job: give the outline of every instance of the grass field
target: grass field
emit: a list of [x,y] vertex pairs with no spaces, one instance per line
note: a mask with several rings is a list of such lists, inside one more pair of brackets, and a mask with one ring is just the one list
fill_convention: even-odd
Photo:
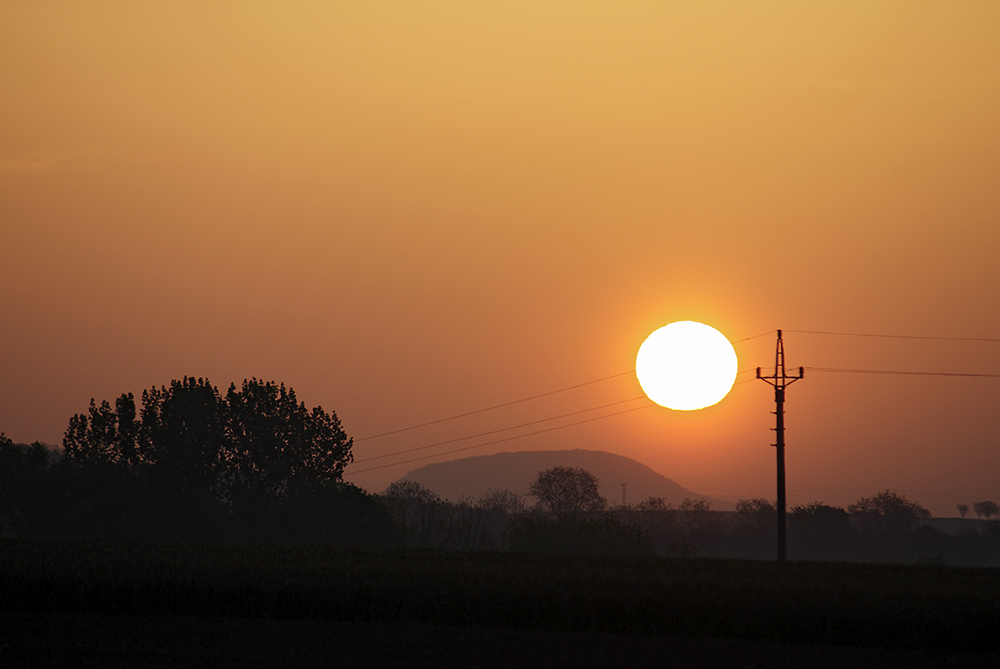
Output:
[[627,635],[744,640],[759,643],[900,649],[996,655],[1000,649],[1000,570],[928,566],[793,562],[786,563],[700,559],[566,557],[521,554],[414,551],[345,551],[321,547],[164,544],[10,539],[0,541],[0,605],[7,616],[28,619],[54,615],[77,621],[109,616],[137,619],[152,617],[285,621],[306,620],[345,624],[507,629],[524,633]]

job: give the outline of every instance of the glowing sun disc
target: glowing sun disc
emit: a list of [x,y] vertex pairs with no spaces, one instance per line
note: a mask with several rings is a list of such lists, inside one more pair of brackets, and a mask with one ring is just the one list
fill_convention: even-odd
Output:
[[643,390],[652,401],[667,408],[678,410],[696,410],[716,404],[728,394],[736,378],[738,365],[735,350],[723,333],[707,325],[692,321],[678,321],[658,329],[648,336],[639,349],[636,361],[636,375]]

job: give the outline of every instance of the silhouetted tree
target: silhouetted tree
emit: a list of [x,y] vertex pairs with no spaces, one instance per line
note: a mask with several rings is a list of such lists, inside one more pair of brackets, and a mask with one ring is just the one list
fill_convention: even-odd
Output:
[[37,441],[29,447],[16,444],[0,432],[0,536],[23,536],[28,529],[37,524],[42,507],[49,502],[44,485],[46,476],[51,465],[50,450]]
[[849,513],[842,508],[828,505],[821,502],[813,502],[808,504],[793,506],[790,510],[789,521],[790,527],[800,531],[834,536],[838,535],[842,536],[849,533],[851,526]]
[[984,519],[989,519],[996,515],[1000,512],[1000,508],[995,502],[988,500],[973,503],[973,509],[979,518]]
[[415,502],[426,504],[440,502],[440,498],[431,490],[414,481],[406,479],[401,479],[391,483],[381,495],[383,498],[396,501]]
[[960,514],[960,517],[964,519],[967,515],[969,511],[969,505],[964,503],[960,503],[956,505],[956,507]]
[[803,557],[813,559],[845,559],[850,556],[854,545],[850,514],[844,509],[819,502],[813,502],[808,504],[793,506],[788,517],[788,526],[790,541],[790,551],[794,557]]
[[883,534],[900,534],[915,529],[921,520],[930,517],[931,513],[914,501],[907,500],[905,496],[887,490],[867,498],[863,497],[847,508],[854,525],[860,533],[868,535]]
[[[139,436],[135,449],[141,462],[157,480],[172,488],[216,491],[222,473],[227,464],[226,421],[226,407],[216,388],[206,379],[187,377],[180,381],[172,381],[169,387],[153,388],[142,393],[141,423],[133,432]],[[127,424],[120,413],[134,417],[135,409],[130,396],[119,398],[119,424]]]
[[678,507],[677,517],[681,528],[690,533],[698,533],[715,532],[719,530],[720,522],[717,514],[712,511],[710,502],[703,499],[685,498]]
[[104,400],[99,406],[91,399],[88,413],[74,415],[71,419],[63,440],[64,453],[68,458],[80,462],[90,462],[119,463],[122,459],[118,436],[118,415],[108,402]]
[[335,414],[327,414],[320,406],[310,410],[297,400],[293,390],[284,386],[252,379],[244,381],[240,391],[232,384],[225,398],[226,476],[231,490],[256,499],[279,499],[304,485],[341,480],[344,468],[352,461],[351,447],[353,441],[347,437]]
[[441,519],[445,504],[434,492],[414,481],[408,480],[399,480],[392,483],[379,495],[403,537],[405,545],[412,547],[440,547],[437,537],[441,530]]
[[125,393],[116,400],[114,408],[106,401],[98,405],[92,399],[89,411],[72,417],[63,442],[66,461],[76,464],[108,464],[145,475],[157,484],[173,489],[209,492],[230,505],[250,508],[282,500],[301,486],[341,480],[344,467],[352,461],[352,440],[347,437],[334,413],[327,414],[320,406],[310,410],[297,400],[293,390],[271,382],[247,379],[239,390],[233,384],[224,398],[207,379],[187,377],[180,381],[172,381],[169,387],[153,388],[143,392],[141,411],[137,413],[133,396]]
[[736,503],[736,512],[735,516],[737,528],[747,531],[758,532],[770,531],[776,528],[776,507],[769,500],[762,498],[742,499]]
[[526,510],[525,503],[521,496],[508,489],[497,489],[489,488],[476,502],[476,507],[485,511],[490,512],[501,513],[507,515],[514,515],[522,513]]
[[663,498],[651,496],[643,500],[636,506],[636,510],[643,513],[663,513],[673,510],[673,506]]
[[523,515],[527,511],[524,497],[508,489],[495,489],[491,488],[476,501],[474,506],[480,520],[483,539],[482,543],[484,548],[493,548],[500,549],[507,546],[509,537],[508,531],[511,520]]
[[540,506],[558,516],[573,515],[604,510],[607,501],[599,494],[598,480],[593,474],[581,468],[556,466],[539,472],[529,487],[528,494],[536,498]]
[[400,537],[383,500],[349,483],[341,482],[311,483],[298,489],[279,506],[276,521],[271,527],[255,528],[245,538],[253,541],[274,540],[292,543],[311,543],[320,542],[330,545],[348,547],[383,547],[396,545]]

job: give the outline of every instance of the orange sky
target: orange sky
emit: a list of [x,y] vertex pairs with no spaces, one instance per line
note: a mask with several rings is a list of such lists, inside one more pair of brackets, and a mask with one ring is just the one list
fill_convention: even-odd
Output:
[[[734,341],[776,328],[1000,338],[1000,5],[994,2],[767,3],[457,2],[37,2],[0,5],[0,310],[0,429],[16,441],[59,442],[71,415],[98,401],[194,374],[224,386],[251,376],[287,382],[306,403],[335,411],[355,438],[628,371],[646,334],[669,322],[688,318],[712,324]],[[841,503],[891,487],[943,514],[958,502],[1000,497],[1000,379],[814,374],[788,390],[788,500]],[[690,489],[723,497],[773,496],[772,390],[758,381],[742,383],[718,406],[693,414],[651,409],[465,453],[576,447],[603,449],[636,458]],[[1000,373],[1000,344],[887,340],[787,334],[789,365]],[[596,406],[642,393],[632,376],[497,412],[355,446],[357,459]],[[741,370],[773,363],[773,337],[737,344]],[[418,463],[347,477],[376,491]]]

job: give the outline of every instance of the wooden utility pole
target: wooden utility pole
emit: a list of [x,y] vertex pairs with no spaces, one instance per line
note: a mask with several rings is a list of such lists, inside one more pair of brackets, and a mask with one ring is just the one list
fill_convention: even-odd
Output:
[[773,376],[761,376],[761,367],[757,368],[757,378],[775,387],[776,417],[776,443],[777,475],[777,560],[787,560],[786,517],[785,471],[784,452],[784,405],[785,389],[788,385],[804,376],[804,367],[799,367],[798,376],[787,376],[785,368],[785,361],[781,329],[777,333],[775,368]]

